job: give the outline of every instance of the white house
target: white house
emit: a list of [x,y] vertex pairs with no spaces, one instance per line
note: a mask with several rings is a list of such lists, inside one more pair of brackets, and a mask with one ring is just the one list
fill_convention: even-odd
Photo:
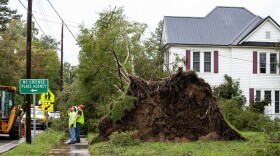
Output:
[[204,17],[184,17],[164,16],[162,42],[166,50],[165,62],[171,70],[177,58],[186,59],[186,64],[180,63],[179,66],[181,66],[186,70],[194,70],[201,77],[212,86],[216,86],[224,82],[224,75],[227,74],[240,82],[240,87],[247,100],[247,105],[254,102],[255,99],[266,99],[271,100],[270,106],[266,106],[265,113],[269,115],[273,118],[280,115],[280,70],[277,65],[280,59],[279,51],[276,50],[276,44],[279,43],[280,35],[280,26],[270,17],[263,18],[252,13],[245,8],[241,7],[217,7]]

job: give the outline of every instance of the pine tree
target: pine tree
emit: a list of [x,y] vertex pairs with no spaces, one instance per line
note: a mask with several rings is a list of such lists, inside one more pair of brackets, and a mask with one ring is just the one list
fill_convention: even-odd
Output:
[[17,10],[12,10],[8,7],[7,7],[9,0],[0,0],[0,31],[4,31],[5,30],[8,23],[13,19],[19,19],[21,16],[17,14]]

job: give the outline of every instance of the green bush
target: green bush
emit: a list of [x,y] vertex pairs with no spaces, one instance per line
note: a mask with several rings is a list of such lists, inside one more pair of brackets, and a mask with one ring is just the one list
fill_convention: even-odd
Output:
[[240,82],[237,80],[232,79],[231,77],[226,74],[224,75],[225,81],[225,82],[221,84],[217,87],[214,87],[213,90],[213,94],[220,99],[228,100],[233,99],[241,106],[245,106],[244,105],[246,102],[246,97],[242,94],[242,90],[240,90]]
[[62,118],[52,119],[51,122],[50,128],[56,131],[68,131],[68,118],[64,117],[60,117]]
[[256,103],[255,101],[253,105],[252,103],[249,107],[250,110],[251,108],[251,110],[256,112],[259,113],[264,113],[265,106],[266,106],[270,103],[267,101],[256,101]]
[[218,100],[218,104],[221,109],[224,116],[233,126],[239,130],[244,130],[259,131],[263,131],[266,124],[270,122],[271,122],[270,118],[260,113],[258,113],[254,111],[251,110],[253,109],[244,109],[244,108],[240,106],[239,102],[234,99],[229,99],[231,100]]
[[274,142],[275,144],[275,142],[279,143],[280,141],[280,130],[279,119],[277,118],[273,120],[270,120],[272,121],[266,123],[263,128],[263,131],[265,135],[266,140],[269,142]]
[[114,145],[117,146],[123,146],[134,145],[139,143],[139,141],[140,140],[136,139],[139,132],[137,131],[127,131],[125,132],[116,132],[112,133],[109,137],[110,142]]

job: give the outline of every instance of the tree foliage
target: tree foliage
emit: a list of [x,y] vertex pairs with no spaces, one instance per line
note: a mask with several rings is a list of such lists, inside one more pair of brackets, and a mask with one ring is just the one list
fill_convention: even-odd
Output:
[[8,7],[7,7],[9,0],[0,0],[0,31],[2,31],[6,30],[7,26],[7,24],[11,22],[12,19],[19,19],[21,16],[17,14],[17,10],[12,10]]
[[49,81],[49,87],[52,91],[56,92],[59,88],[60,82],[60,61],[56,51],[58,42],[54,41],[56,40],[50,36],[42,36],[39,38],[37,38],[33,40],[32,53],[32,59],[31,57],[32,63],[32,73],[31,77],[35,79],[43,78],[47,78]]
[[83,48],[80,54],[80,64],[77,71],[81,82],[84,88],[87,88],[89,97],[90,98],[104,99],[119,91],[123,91],[129,81],[128,74],[136,74],[135,67],[140,56],[143,55],[144,49],[141,39],[146,29],[147,25],[136,22],[130,22],[124,14],[122,8],[113,8],[113,9],[99,13],[99,18],[92,29],[85,28],[82,28],[79,38]]
[[12,85],[17,86],[20,79],[24,76],[25,72],[25,68],[24,68],[26,63],[25,60],[25,50],[26,44],[25,39],[21,34],[22,28],[23,30],[24,24],[20,21],[14,21],[9,24],[9,27],[6,28],[6,30],[1,32],[0,35],[2,38],[0,45],[1,45],[0,52],[0,84],[3,85]]
[[64,76],[63,75],[64,83],[65,83],[69,85],[73,83],[77,75],[76,72],[77,66],[74,66],[67,62],[65,62],[63,66],[64,70],[63,68],[63,72]]

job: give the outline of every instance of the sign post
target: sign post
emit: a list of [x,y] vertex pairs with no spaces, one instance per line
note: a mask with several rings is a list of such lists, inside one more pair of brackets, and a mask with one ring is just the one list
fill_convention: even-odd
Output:
[[35,98],[36,98],[35,94],[33,94],[33,124],[34,138],[34,145],[36,145],[36,120],[35,107],[35,100],[36,102]]
[[35,107],[35,102],[36,104],[35,96],[36,98],[35,94],[40,94],[48,92],[48,79],[22,79],[20,80],[19,89],[21,94],[33,94],[33,121],[34,139],[34,146],[36,143],[36,124]]

